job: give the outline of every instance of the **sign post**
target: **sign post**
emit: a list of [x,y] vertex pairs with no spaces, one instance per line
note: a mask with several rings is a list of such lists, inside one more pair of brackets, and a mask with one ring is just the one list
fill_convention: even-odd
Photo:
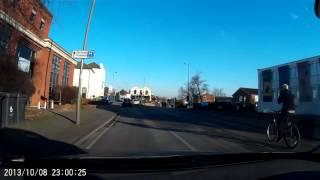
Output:
[[80,116],[81,98],[81,88],[82,74],[83,64],[84,58],[92,57],[94,56],[94,52],[93,54],[92,51],[85,51],[86,47],[88,34],[92,17],[94,7],[95,3],[95,0],[92,0],[92,2],[90,10],[90,14],[89,16],[87,25],[85,35],[83,47],[83,52],[80,52],[78,51],[74,53],[73,54],[74,57],[78,57],[81,59],[80,66],[79,80],[78,89],[77,103],[76,112],[76,125],[79,125],[80,123]]

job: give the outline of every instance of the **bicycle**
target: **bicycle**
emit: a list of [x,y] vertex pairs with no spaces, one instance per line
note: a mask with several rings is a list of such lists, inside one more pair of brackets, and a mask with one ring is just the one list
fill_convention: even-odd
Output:
[[300,142],[301,137],[300,132],[292,117],[292,115],[296,112],[292,111],[289,111],[287,119],[285,123],[282,124],[286,124],[281,126],[284,129],[280,129],[278,121],[279,117],[279,116],[281,112],[277,111],[275,116],[272,122],[268,125],[267,132],[267,138],[270,143],[276,141],[278,138],[280,133],[282,134],[282,138],[283,138],[288,148],[289,148],[293,149],[297,147]]

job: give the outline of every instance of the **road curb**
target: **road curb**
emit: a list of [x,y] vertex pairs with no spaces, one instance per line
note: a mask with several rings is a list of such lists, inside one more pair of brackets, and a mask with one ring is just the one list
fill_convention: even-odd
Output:
[[97,132],[103,128],[112,124],[119,115],[119,113],[118,113],[114,115],[105,122],[92,131],[88,134],[84,136],[82,136],[78,138],[77,139],[72,141],[72,144],[78,146],[79,146],[93,135]]

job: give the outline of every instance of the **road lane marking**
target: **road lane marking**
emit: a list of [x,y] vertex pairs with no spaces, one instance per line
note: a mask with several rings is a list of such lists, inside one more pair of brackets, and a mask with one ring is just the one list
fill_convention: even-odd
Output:
[[91,149],[92,147],[93,146],[94,146],[97,141],[107,132],[111,129],[116,122],[117,120],[120,116],[118,116],[110,126],[102,131],[101,133],[97,135],[95,139],[85,148],[87,149]]
[[194,152],[198,150],[193,146],[180,136],[174,132],[172,131],[168,131],[174,136],[181,142],[186,146],[192,151]]
[[82,138],[77,141],[73,143],[74,145],[79,146],[84,142],[87,140],[97,132],[109,123],[115,118],[116,118],[117,115],[115,115],[113,116],[104,123],[99,126],[88,134]]

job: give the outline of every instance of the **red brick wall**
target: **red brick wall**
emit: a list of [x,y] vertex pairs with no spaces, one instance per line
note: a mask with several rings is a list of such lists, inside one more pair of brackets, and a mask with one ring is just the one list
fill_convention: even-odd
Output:
[[209,103],[214,102],[214,96],[209,94],[205,94],[204,96],[203,94],[203,102],[211,102]]
[[36,59],[36,63],[34,69],[34,74],[32,80],[34,84],[36,90],[32,97],[32,100],[31,105],[37,105],[40,100],[42,103],[41,99],[48,96],[49,91],[50,73],[51,65],[52,53],[50,53],[50,49],[46,48],[44,48],[37,52]]
[[71,63],[70,64],[70,73],[69,77],[68,86],[73,86],[74,71],[76,65]]
[[[43,105],[43,99],[48,98],[49,94],[50,76],[51,69],[52,59],[55,53],[49,48],[45,48],[41,47],[36,43],[27,37],[22,33],[12,28],[12,32],[10,40],[8,49],[8,53],[15,56],[17,49],[19,43],[23,43],[35,51],[35,62],[33,70],[32,78],[35,88],[35,92],[31,98],[31,105],[36,106],[40,101]],[[16,6],[11,5],[11,0],[0,0],[0,9],[13,18],[26,28],[32,32],[36,35],[41,39],[48,38],[48,34],[49,32],[52,19],[52,16],[48,10],[44,7],[42,5],[39,0],[19,0]],[[62,81],[64,66],[64,62],[68,60],[61,58],[60,69],[58,81],[58,85],[62,85]],[[70,75],[68,85],[73,86],[73,76],[75,65],[70,62]],[[34,21],[32,24],[29,20],[33,7],[37,13]],[[45,19],[46,23],[45,28],[42,30],[39,29],[41,20],[41,18]],[[0,25],[6,24],[4,21],[0,20]]]
[[[12,4],[11,0],[0,0],[0,9],[13,18],[27,29],[29,30],[38,36],[42,38],[47,38],[50,28],[53,16],[51,14],[47,9],[40,1],[41,0],[18,0],[16,6]],[[32,23],[29,19],[30,16],[32,12],[33,8],[36,12],[35,20]],[[42,17],[45,21],[45,25],[43,30],[40,30],[40,24]]]
[[33,77],[33,82],[35,86],[36,90],[35,94],[32,96],[32,100],[31,105],[35,106],[36,105],[37,105],[39,101],[43,104],[43,100],[41,100],[41,96],[42,97],[48,98],[49,94],[50,77],[51,67],[53,56],[58,56],[61,58],[60,65],[60,69],[58,77],[58,85],[62,85],[62,81],[64,68],[64,62],[69,62],[70,66],[70,70],[69,77],[68,86],[72,86],[73,85],[73,81],[74,71],[75,65],[58,55],[53,51],[50,52],[50,48],[44,48],[37,52],[37,62],[34,70],[36,74],[37,75]]

